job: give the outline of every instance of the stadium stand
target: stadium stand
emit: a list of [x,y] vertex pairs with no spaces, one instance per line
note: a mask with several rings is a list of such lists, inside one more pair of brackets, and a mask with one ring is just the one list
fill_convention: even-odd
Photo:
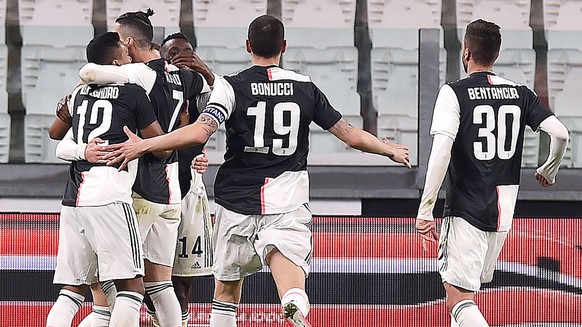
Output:
[[[217,74],[222,75],[234,73],[250,66],[251,62],[250,56],[245,49],[245,41],[247,37],[247,28],[250,21],[256,17],[267,13],[267,0],[216,0],[212,1],[200,0],[195,0],[193,9],[194,17],[194,22],[197,44],[196,52]],[[221,162],[225,148],[226,132],[223,124],[218,131],[207,141],[206,148],[211,162]]]
[[571,139],[564,162],[568,167],[582,167],[582,113],[579,109],[578,100],[579,95],[582,91],[582,44],[573,40],[579,40],[582,36],[582,27],[580,23],[582,16],[582,1],[544,0],[544,21],[548,46],[548,63],[547,67],[548,77],[548,92],[550,105],[554,110],[557,116],[564,122],[571,132]]
[[[354,35],[355,1],[324,0],[319,2],[302,0],[283,0],[282,5],[282,18],[286,28],[286,38],[288,42],[287,52],[283,56],[283,66],[288,69],[309,75],[314,83],[324,92],[332,105],[351,123],[361,128],[363,123],[360,114],[360,98],[357,92],[357,50],[354,45]],[[312,123],[311,129],[310,146],[311,152],[325,155],[331,153],[354,152],[330,134]]]
[[54,116],[55,104],[59,98],[70,92],[79,80],[78,69],[86,62],[85,55],[85,44],[93,37],[92,16],[92,0],[20,0],[19,5],[21,30],[23,41],[21,78],[22,76],[22,98],[27,114],[25,118],[25,162],[59,162],[54,153],[56,143],[48,138],[47,130]]
[[161,42],[166,35],[179,31],[180,15],[181,4],[180,0],[159,0],[155,1],[139,0],[107,0],[106,9],[107,22],[110,30],[119,15],[128,12],[134,12],[140,10],[144,11],[149,8],[153,9],[155,14],[149,18],[154,26],[154,42]]
[[[463,40],[465,26],[472,21],[480,18],[492,21],[501,26],[502,40],[501,53],[494,66],[494,71],[501,76],[517,83],[524,84],[533,90],[535,77],[535,52],[533,48],[533,32],[530,26],[530,14],[531,2],[527,0],[513,0],[509,1],[493,0],[457,0],[457,23],[459,40]],[[534,133],[531,129],[526,128],[524,143],[523,160],[522,165],[528,167],[534,167],[538,165],[538,155],[539,133]],[[517,13],[511,15],[506,13]]]
[[0,0],[0,163],[4,163],[8,162],[9,156],[10,132],[10,125],[11,119],[8,113],[7,75],[7,47],[5,44],[6,39],[5,38],[6,29],[5,25],[6,17],[6,0]]
[[441,24],[441,0],[416,0],[412,1],[398,0],[369,0],[368,5],[368,12],[370,31],[373,46],[371,55],[372,65],[372,84],[375,105],[378,111],[378,136],[391,139],[398,143],[403,143],[409,145],[411,152],[411,162],[417,162],[418,107],[418,56],[419,28],[440,29],[440,78],[441,84],[445,82],[446,54]]

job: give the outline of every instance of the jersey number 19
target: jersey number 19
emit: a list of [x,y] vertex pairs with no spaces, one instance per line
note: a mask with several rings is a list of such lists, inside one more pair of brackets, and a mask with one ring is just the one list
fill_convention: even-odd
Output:
[[[296,151],[298,140],[298,135],[300,120],[300,108],[297,103],[289,102],[280,102],[275,105],[272,112],[273,116],[272,123],[272,130],[278,137],[272,139],[272,153],[281,156],[290,156]],[[244,152],[254,152],[267,154],[270,150],[265,146],[266,108],[266,102],[262,101],[257,103],[257,107],[249,107],[246,115],[255,117],[254,143],[253,147],[246,147]],[[284,120],[285,113],[289,113],[289,118],[286,125]],[[287,139],[288,146],[284,147],[285,139]]]

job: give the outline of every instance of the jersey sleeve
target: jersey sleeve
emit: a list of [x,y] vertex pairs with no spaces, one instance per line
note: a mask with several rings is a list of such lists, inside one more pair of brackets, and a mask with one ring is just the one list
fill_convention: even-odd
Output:
[[542,104],[536,94],[528,88],[526,86],[526,93],[528,97],[528,101],[526,123],[533,131],[537,131],[541,123],[547,118],[553,115],[552,111]]
[[204,91],[210,91],[210,89],[204,78],[200,74],[186,69],[180,68],[180,73],[183,79],[184,85],[186,91],[185,98],[191,99]]
[[225,79],[222,77],[215,81],[214,89],[211,94],[208,103],[202,113],[212,117],[219,125],[230,117],[235,108],[235,93],[231,84]]
[[314,103],[313,122],[314,122],[323,129],[327,130],[337,123],[342,117],[341,113],[334,109],[323,92],[313,83],[314,91]]
[[135,107],[136,123],[138,129],[140,130],[145,128],[157,120],[153,107],[147,95],[143,90],[135,88],[133,93],[136,103]]
[[431,135],[440,134],[444,134],[450,137],[454,140],[456,137],[460,123],[460,106],[456,94],[450,85],[446,84],[441,87],[435,104],[432,123],[430,131]]
[[149,94],[154,86],[156,79],[156,72],[143,63],[133,63],[120,66],[110,65],[100,65],[89,63],[82,67],[79,73],[81,79],[88,84],[97,84],[101,85],[105,84],[122,83],[130,83],[135,84],[141,87]]

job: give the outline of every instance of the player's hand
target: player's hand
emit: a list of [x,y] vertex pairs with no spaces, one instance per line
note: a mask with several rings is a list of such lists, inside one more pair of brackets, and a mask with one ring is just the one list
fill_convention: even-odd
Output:
[[388,156],[390,159],[396,162],[401,163],[408,168],[412,167],[410,163],[410,156],[408,147],[404,145],[400,144],[391,143],[387,138],[385,138],[381,141],[386,144],[391,146],[392,148],[392,154]]
[[426,220],[417,218],[415,226],[418,233],[422,236],[423,248],[425,252],[429,252],[429,243],[437,243],[439,237],[438,233],[436,229],[436,224],[434,220]]
[[87,145],[84,152],[85,156],[85,160],[91,163],[102,164],[106,164],[107,162],[105,158],[108,153],[104,146],[106,143],[102,139],[98,138],[93,138]]
[[191,51],[183,51],[176,55],[171,58],[170,63],[178,67],[183,68],[187,68],[199,73],[204,76],[207,81],[209,85],[213,85],[214,81],[214,76],[212,72],[208,66],[204,62],[195,52]]
[[199,174],[201,174],[205,173],[207,169],[209,164],[208,159],[206,155],[206,151],[204,148],[201,155],[196,156],[193,162],[192,163],[192,168],[196,170]]
[[56,116],[62,121],[66,124],[70,126],[72,122],[71,121],[71,117],[70,112],[68,106],[68,102],[71,98],[71,94],[69,94],[61,98],[57,103],[56,112]]
[[128,137],[128,140],[123,143],[116,144],[110,145],[105,147],[107,151],[111,151],[103,158],[107,160],[107,165],[112,166],[120,163],[119,171],[120,171],[126,168],[128,163],[133,160],[143,155],[145,152],[143,141],[142,139],[132,132],[131,132],[127,126],[124,126],[123,130]]
[[538,183],[543,187],[548,187],[553,185],[553,183],[551,183],[543,176],[540,173],[536,172],[535,174],[535,178]]

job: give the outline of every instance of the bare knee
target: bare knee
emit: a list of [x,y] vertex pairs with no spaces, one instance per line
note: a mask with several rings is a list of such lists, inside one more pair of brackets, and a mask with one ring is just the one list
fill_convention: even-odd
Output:
[[129,291],[138,293],[144,295],[145,291],[142,278],[140,277],[135,277],[137,278],[130,279],[118,280],[114,281],[115,284],[118,291]]
[[446,292],[446,306],[448,311],[451,312],[455,305],[461,301],[466,300],[474,300],[475,292],[461,288],[450,284],[446,282],[443,284]]
[[242,280],[234,281],[223,281],[215,280],[215,286],[214,299],[222,302],[233,303],[240,303],[242,284]]

